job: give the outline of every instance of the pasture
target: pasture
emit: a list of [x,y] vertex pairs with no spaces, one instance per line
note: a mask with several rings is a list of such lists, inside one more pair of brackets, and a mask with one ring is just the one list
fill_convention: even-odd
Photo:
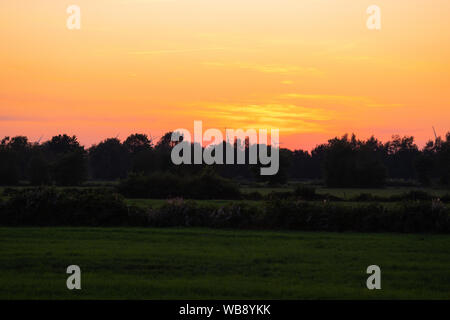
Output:
[[[239,231],[184,228],[153,229],[149,228],[0,228],[0,299],[450,299],[450,235],[326,233],[255,231]],[[82,272],[82,290],[69,291],[66,287],[66,267],[73,264],[80,265]],[[366,267],[373,264],[380,265],[382,273],[382,290],[371,290],[366,289]]]

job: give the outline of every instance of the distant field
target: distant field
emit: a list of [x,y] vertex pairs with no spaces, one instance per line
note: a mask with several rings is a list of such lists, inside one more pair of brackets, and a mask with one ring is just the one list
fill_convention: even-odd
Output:
[[294,187],[290,187],[289,186],[285,187],[242,187],[241,190],[244,194],[245,193],[257,192],[263,195],[266,195],[272,192],[286,192],[293,191],[294,189]]
[[[169,201],[165,199],[126,199],[126,204],[142,208],[148,208],[150,207],[155,208],[159,208]],[[200,204],[206,206],[210,206],[218,208],[230,203],[246,203],[251,205],[255,205],[262,204],[262,201],[241,200],[189,200]]]
[[327,193],[344,199],[348,199],[352,197],[356,196],[362,193],[371,194],[375,196],[382,196],[387,197],[395,195],[400,195],[409,192],[413,190],[420,190],[429,193],[429,194],[437,197],[442,196],[446,194],[450,194],[450,190],[443,189],[425,188],[403,187],[385,187],[387,188],[372,189],[350,188],[318,188],[317,193],[321,194],[325,194]]
[[[363,193],[371,194],[377,196],[388,197],[394,195],[400,195],[408,192],[412,190],[421,190],[437,197],[442,196],[446,194],[450,194],[450,190],[442,189],[427,188],[399,187],[392,187],[376,189],[346,188],[331,188],[317,187],[316,192],[320,194],[330,194],[345,200],[348,200]],[[127,204],[143,208],[147,208],[149,207],[158,208],[167,202],[167,199],[125,199]],[[245,203],[251,205],[263,204],[261,201],[245,200],[192,200],[203,205],[219,207],[223,206],[229,203]],[[293,191],[295,188],[289,186],[276,188],[262,187],[255,188],[245,187],[241,188],[242,193],[258,192],[263,195],[266,195],[272,192],[284,192]],[[4,187],[0,187],[0,200],[5,200],[8,198],[3,195]],[[347,202],[340,204],[345,206],[352,205],[357,205],[362,202]],[[382,204],[388,207],[395,205],[395,202],[382,202]],[[24,187],[13,187],[19,189]],[[63,189],[64,187],[57,187]]]
[[[382,196],[387,197],[395,195],[400,195],[408,192],[414,190],[420,190],[428,193],[437,197],[447,194],[450,194],[450,189],[421,188],[411,187],[391,187],[371,189],[359,188],[335,188],[317,187],[316,192],[320,194],[329,194],[346,200],[352,197],[357,196],[363,193],[371,194],[375,196]],[[271,188],[255,188],[245,187],[240,190],[245,193],[258,192],[264,195],[268,194],[272,192],[286,192],[293,191],[295,187],[291,187],[287,187]]]
[[[317,298],[334,299],[363,299],[382,298],[405,299],[450,299],[450,236],[440,235],[359,234],[287,232],[223,231],[203,229],[79,228],[0,228],[0,299],[206,299],[313,299]],[[66,267],[72,264],[80,265],[82,272],[82,291],[70,291],[66,289]],[[378,264],[382,271],[382,290],[370,291],[365,287],[367,265]]]
[[[259,201],[243,200],[187,200],[194,202],[199,205],[204,206],[209,206],[219,208],[224,206],[228,204],[246,204],[254,206],[264,206],[264,200]],[[150,208],[157,209],[162,207],[169,200],[163,199],[125,199],[126,203],[131,206],[135,206],[143,209]],[[344,202],[336,202],[336,206],[361,206],[368,205],[372,203],[380,204],[387,208],[395,207],[401,204],[400,202],[367,202],[348,201]]]

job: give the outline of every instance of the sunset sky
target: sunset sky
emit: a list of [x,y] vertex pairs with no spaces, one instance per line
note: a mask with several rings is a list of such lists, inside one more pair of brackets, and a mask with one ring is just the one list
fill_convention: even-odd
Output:
[[[165,132],[180,128],[192,129],[194,120],[202,120],[204,128],[279,128],[282,147],[309,149],[335,136],[353,132],[362,138],[373,135],[387,141],[392,134],[415,135],[420,145],[433,136],[432,125],[441,136],[450,130],[450,1],[444,0],[117,0],[0,0],[0,136],[26,135],[33,141],[60,133],[77,134],[81,143],[88,146],[108,137],[126,138],[131,132],[147,133],[156,139]],[[367,7],[374,3],[382,9],[382,30],[367,30]],[[81,30],[68,30],[66,9],[71,3],[81,7]]]

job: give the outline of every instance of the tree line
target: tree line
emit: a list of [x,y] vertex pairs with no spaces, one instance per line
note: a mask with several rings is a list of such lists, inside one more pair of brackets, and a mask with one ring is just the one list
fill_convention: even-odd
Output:
[[[77,137],[64,134],[55,136],[42,143],[30,142],[26,136],[6,137],[0,141],[0,185],[30,184],[35,185],[79,185],[89,180],[112,181],[138,175],[147,176],[157,173],[165,172],[181,176],[194,176],[207,170],[222,177],[239,181],[264,181],[273,185],[285,183],[289,180],[322,180],[328,187],[380,187],[386,184],[387,179],[403,181],[414,180],[423,185],[437,184],[450,186],[450,131],[444,138],[438,137],[427,142],[423,148],[418,147],[412,136],[394,136],[391,140],[384,143],[374,137],[364,140],[357,139],[355,135],[332,138],[326,143],[319,145],[311,151],[280,149],[280,170],[275,176],[259,176],[259,165],[251,165],[246,157],[246,164],[222,165],[173,165],[171,159],[171,150],[176,143],[170,140],[172,133],[168,132],[157,141],[153,141],[146,134],[132,134],[123,141],[116,138],[108,138],[89,148],[80,145]],[[248,140],[243,142],[235,141],[231,148],[243,148],[247,158],[249,154]],[[269,147],[258,145],[258,148]]]

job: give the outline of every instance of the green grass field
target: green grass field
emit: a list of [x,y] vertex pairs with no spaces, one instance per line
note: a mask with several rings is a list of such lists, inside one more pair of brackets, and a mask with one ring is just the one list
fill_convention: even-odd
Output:
[[[251,231],[224,231],[205,229],[78,228],[0,228],[0,299],[233,299],[374,299],[450,299],[450,235],[355,234]],[[66,267],[73,264],[80,265],[82,272],[82,291],[69,291],[66,287]],[[367,277],[366,267],[373,264],[380,265],[382,272],[382,290],[368,290],[365,285]]]

